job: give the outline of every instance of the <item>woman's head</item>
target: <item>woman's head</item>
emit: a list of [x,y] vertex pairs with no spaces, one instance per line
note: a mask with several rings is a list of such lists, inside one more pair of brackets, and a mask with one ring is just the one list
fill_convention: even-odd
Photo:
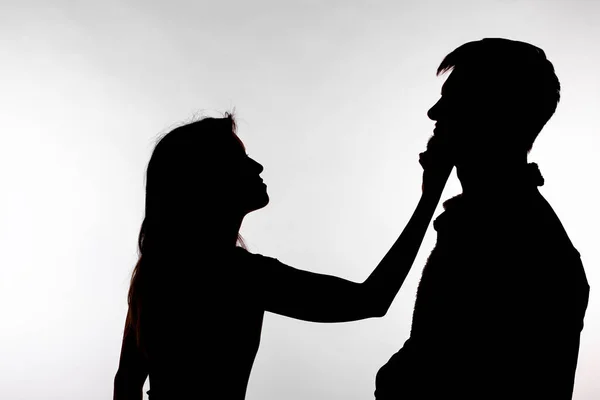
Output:
[[189,222],[214,222],[236,218],[242,218],[245,214],[263,207],[269,203],[266,188],[259,175],[263,170],[262,166],[247,156],[244,145],[237,136],[235,120],[231,114],[226,114],[224,118],[205,118],[174,129],[159,140],[154,150],[148,165],[146,180],[146,219],[156,219],[159,223],[174,227],[185,228]]

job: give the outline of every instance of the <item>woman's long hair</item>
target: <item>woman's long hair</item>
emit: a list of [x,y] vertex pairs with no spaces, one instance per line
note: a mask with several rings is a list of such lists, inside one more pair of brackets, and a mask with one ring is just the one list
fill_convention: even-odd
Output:
[[[164,283],[167,272],[165,264],[174,253],[185,253],[194,241],[202,240],[197,232],[210,231],[210,226],[199,226],[201,219],[207,225],[207,217],[197,218],[200,214],[210,214],[215,222],[220,212],[227,212],[225,200],[228,174],[231,170],[231,144],[243,145],[236,135],[236,124],[232,114],[226,113],[223,118],[205,118],[177,128],[160,138],[155,147],[147,167],[146,178],[145,214],[138,237],[138,251],[139,257],[132,274],[128,296],[128,308],[124,335],[135,335],[136,346],[144,356],[148,357],[147,334],[148,318],[152,308],[153,284],[158,281]],[[246,247],[238,232],[238,246]]]

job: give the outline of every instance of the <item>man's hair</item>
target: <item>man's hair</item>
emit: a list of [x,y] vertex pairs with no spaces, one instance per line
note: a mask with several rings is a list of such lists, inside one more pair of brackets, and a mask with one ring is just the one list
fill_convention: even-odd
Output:
[[453,70],[461,70],[478,81],[490,84],[493,89],[493,95],[511,109],[509,118],[517,118],[522,129],[518,129],[522,135],[518,138],[519,146],[524,146],[529,152],[538,134],[554,113],[560,99],[560,83],[555,73],[553,65],[547,58],[543,50],[528,43],[499,38],[486,38],[481,40],[469,42],[460,46],[445,57],[437,69],[437,75]]

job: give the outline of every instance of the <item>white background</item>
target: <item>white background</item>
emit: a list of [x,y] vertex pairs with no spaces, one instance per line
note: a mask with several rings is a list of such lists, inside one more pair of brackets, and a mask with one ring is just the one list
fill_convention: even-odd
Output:
[[[296,267],[362,282],[379,262],[411,216],[420,195],[421,169],[417,161],[434,126],[425,113],[437,101],[444,78],[434,76],[441,58],[461,44],[486,37],[502,37],[530,42],[545,50],[563,85],[562,102],[530,152],[530,161],[538,162],[547,183],[540,189],[557,212],[582,258],[592,290],[581,345],[574,399],[600,399],[600,348],[598,216],[598,110],[600,106],[599,62],[600,3],[590,0],[551,1],[237,1],[1,1],[0,6],[0,263],[0,399],[109,399],[118,362],[129,278],[137,257],[136,240],[143,213],[145,170],[156,136],[200,114],[217,116],[236,107],[240,134],[251,156],[262,163],[272,203],[247,218],[241,230],[251,249]],[[435,244],[435,231],[430,227],[411,273],[385,318],[326,326],[268,314],[265,318],[262,341],[249,384],[247,399],[373,399],[375,373],[408,337],[416,289],[424,261]],[[454,172],[442,199],[461,192]]]

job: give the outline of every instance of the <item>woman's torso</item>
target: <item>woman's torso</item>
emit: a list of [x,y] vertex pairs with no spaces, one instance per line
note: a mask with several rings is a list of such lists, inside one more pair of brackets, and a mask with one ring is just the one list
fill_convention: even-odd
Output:
[[149,346],[150,368],[150,388],[149,395],[151,400],[207,398],[213,396],[230,399],[244,399],[251,369],[259,346],[264,310],[253,295],[253,286],[245,274],[235,273],[240,269],[252,269],[252,258],[243,252],[236,250],[234,258],[225,257],[206,262],[181,285],[172,285],[173,289],[155,290],[161,305],[154,308]]

